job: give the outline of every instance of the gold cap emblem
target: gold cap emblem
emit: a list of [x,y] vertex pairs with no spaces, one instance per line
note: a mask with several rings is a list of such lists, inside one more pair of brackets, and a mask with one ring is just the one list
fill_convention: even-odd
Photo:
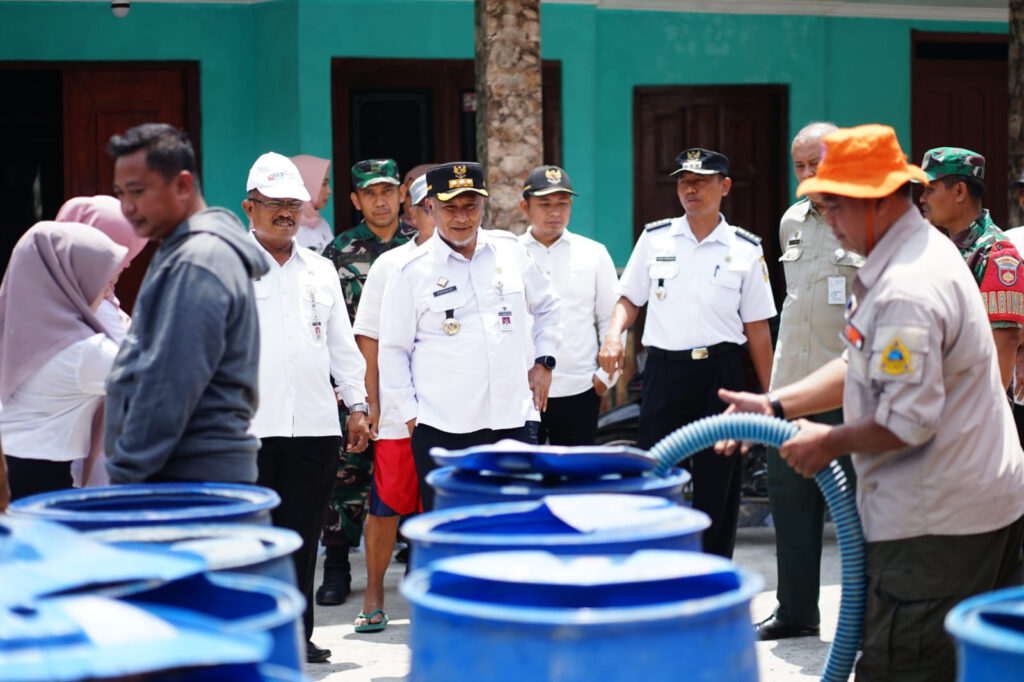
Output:
[[466,174],[467,170],[465,165],[457,165],[453,167],[453,171],[454,175],[458,178],[464,178]]
[[561,182],[562,172],[558,169],[553,168],[545,171],[545,175],[549,182],[557,184]]
[[700,159],[700,150],[691,150],[687,152],[687,159],[691,161],[696,161]]

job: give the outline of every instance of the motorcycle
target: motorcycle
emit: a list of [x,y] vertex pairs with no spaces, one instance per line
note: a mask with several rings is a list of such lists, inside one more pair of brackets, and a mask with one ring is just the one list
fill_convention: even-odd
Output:
[[[637,359],[638,368],[627,384],[627,402],[611,409],[599,417],[596,441],[597,445],[615,445],[636,447],[638,439],[640,410],[646,352],[641,352]],[[767,468],[767,451],[765,445],[755,444],[743,458],[741,473],[741,490],[740,527],[770,525],[768,499]],[[689,500],[690,494],[689,487],[684,493]]]

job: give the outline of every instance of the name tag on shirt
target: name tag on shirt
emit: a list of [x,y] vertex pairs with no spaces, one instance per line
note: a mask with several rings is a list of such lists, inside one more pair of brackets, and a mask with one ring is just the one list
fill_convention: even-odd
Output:
[[444,288],[440,290],[433,292],[433,296],[436,297],[455,292],[457,289],[457,287],[453,285],[452,286]]
[[499,327],[502,332],[511,332],[515,331],[512,311],[506,308],[502,308],[498,313],[499,321]]
[[322,324],[318,321],[312,323],[312,328],[314,340],[318,342],[322,340],[323,337]]
[[844,305],[846,301],[846,279],[843,277],[833,276],[828,278],[828,286],[827,303],[831,305]]

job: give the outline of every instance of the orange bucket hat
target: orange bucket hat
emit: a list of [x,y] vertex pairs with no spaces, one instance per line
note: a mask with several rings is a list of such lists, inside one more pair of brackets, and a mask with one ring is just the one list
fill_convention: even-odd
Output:
[[809,193],[824,193],[856,198],[879,198],[891,194],[908,181],[915,180],[927,186],[929,177],[917,166],[907,163],[907,157],[900,148],[894,129],[889,126],[873,124],[835,130],[824,137],[822,156],[815,176],[803,180],[798,187],[797,196],[803,196]]

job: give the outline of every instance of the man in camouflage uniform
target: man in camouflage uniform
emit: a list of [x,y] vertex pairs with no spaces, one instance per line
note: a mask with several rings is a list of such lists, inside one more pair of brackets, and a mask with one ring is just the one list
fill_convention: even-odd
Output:
[[1003,385],[1008,388],[1012,379],[1017,350],[1021,340],[1021,330],[1024,314],[1019,305],[1024,299],[1024,282],[1016,275],[1020,257],[1017,250],[990,218],[989,211],[983,208],[985,158],[981,155],[963,148],[941,147],[926,151],[921,167],[931,182],[924,190],[920,200],[923,215],[935,226],[945,231],[959,250],[979,285],[988,313],[996,346]]
[[[405,195],[405,188],[401,183],[396,161],[389,159],[372,159],[359,162],[352,167],[352,190],[350,198],[354,206],[365,217],[363,222],[339,234],[323,251],[323,255],[332,261],[338,273],[351,320],[354,320],[363,285],[371,265],[380,255],[415,238],[417,233],[415,227],[399,221],[399,210]],[[359,545],[373,470],[373,449],[372,444],[362,453],[340,451],[338,471],[327,512],[322,542],[326,548],[323,582],[316,592],[316,603],[322,605],[335,605],[343,603],[350,590],[351,572],[348,555],[349,549]]]

